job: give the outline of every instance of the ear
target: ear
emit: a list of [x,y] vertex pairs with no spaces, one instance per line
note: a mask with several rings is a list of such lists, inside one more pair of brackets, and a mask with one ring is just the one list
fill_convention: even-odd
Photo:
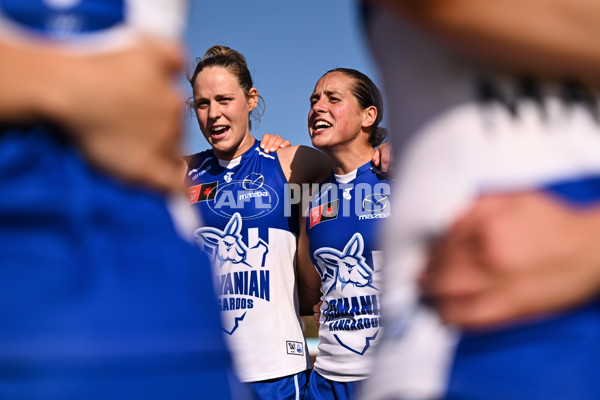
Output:
[[321,260],[326,264],[330,266],[338,267],[341,261],[340,257],[337,256],[329,253],[323,252],[319,253],[315,251],[314,257]]
[[365,128],[371,127],[375,122],[377,118],[378,112],[377,114],[377,109],[375,106],[371,106],[366,108],[363,112],[363,116],[362,127]]
[[361,256],[363,251],[364,247],[362,236],[356,232],[347,244],[344,249],[344,254],[349,255],[355,257]]
[[247,97],[248,110],[251,112],[257,107],[258,103],[258,93],[257,89],[253,87],[249,91],[246,97]]
[[217,246],[222,238],[217,234],[212,232],[200,231],[196,231],[195,234],[196,238],[200,239],[204,242],[211,245]]
[[240,214],[236,212],[231,219],[227,224],[223,232],[227,235],[234,235],[234,236],[240,233],[242,224],[241,218]]

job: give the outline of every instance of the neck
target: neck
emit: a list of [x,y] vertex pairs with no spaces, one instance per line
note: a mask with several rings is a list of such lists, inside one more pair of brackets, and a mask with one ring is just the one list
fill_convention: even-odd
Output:
[[220,151],[214,148],[213,147],[213,152],[215,156],[219,159],[224,160],[231,160],[238,157],[242,155],[250,149],[251,149],[255,142],[255,138],[248,132],[237,146],[227,151]]
[[333,165],[334,174],[343,175],[350,173],[371,160],[376,150],[369,146],[362,146],[355,143],[353,146],[349,146],[346,148],[341,148],[337,147],[332,149],[320,149],[328,155]]

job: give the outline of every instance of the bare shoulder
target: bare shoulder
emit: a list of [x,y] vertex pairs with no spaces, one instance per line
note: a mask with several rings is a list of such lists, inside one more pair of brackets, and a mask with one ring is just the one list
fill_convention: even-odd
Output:
[[277,154],[279,158],[281,164],[284,168],[291,163],[295,156],[299,148],[305,146],[297,145],[290,145],[290,146],[283,148],[281,148],[277,150]]
[[320,151],[312,147],[300,145],[296,145],[277,150],[277,152],[282,168],[289,182],[296,183],[302,183],[319,182],[330,174],[331,170],[331,163],[328,157]]

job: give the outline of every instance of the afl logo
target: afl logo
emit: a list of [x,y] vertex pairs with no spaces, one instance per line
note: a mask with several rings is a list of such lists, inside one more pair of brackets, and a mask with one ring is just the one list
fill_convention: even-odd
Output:
[[231,218],[235,213],[239,213],[242,219],[246,220],[262,217],[270,213],[278,206],[279,200],[277,192],[265,183],[265,179],[263,175],[258,173],[251,173],[242,180],[233,180],[225,184],[219,188],[213,201],[207,204],[213,212],[224,217]]
[[251,173],[244,178],[242,182],[242,186],[244,190],[256,190],[261,189],[264,185],[265,180],[263,175],[258,173]]
[[372,194],[365,197],[362,204],[364,210],[370,212],[375,212],[379,213],[385,210],[389,205],[389,201],[387,196],[382,194]]

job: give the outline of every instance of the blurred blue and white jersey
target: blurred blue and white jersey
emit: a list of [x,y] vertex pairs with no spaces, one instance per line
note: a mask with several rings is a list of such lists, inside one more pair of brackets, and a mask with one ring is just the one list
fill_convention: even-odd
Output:
[[93,52],[111,50],[124,46],[136,40],[142,35],[166,39],[178,40],[183,32],[186,20],[187,1],[182,0],[46,0],[0,0],[0,35],[19,44],[31,40],[51,41],[53,45],[67,47],[83,52]]
[[252,148],[236,159],[228,161],[219,160],[210,149],[194,155],[189,163],[187,180],[189,204],[200,210],[205,223],[194,231],[198,243],[212,258],[219,306],[226,335],[240,379],[246,383],[292,375],[310,368],[310,361],[300,322],[296,290],[295,261],[297,244],[298,214],[296,209],[286,209],[287,180],[282,170],[277,153],[265,154],[256,140]]
[[439,236],[479,195],[525,190],[538,190],[560,199],[575,208],[600,203],[600,124],[597,92],[571,81],[549,82],[537,78],[506,75],[478,67],[454,54],[409,22],[396,19],[393,14],[373,7],[366,14],[367,29],[386,84],[385,91],[393,110],[389,114],[396,159],[400,160],[392,205],[394,210],[393,222],[386,232],[386,262],[382,306],[386,325],[372,377],[364,387],[363,399],[469,399],[590,400],[599,398],[600,386],[596,378],[600,353],[600,314],[597,303],[586,304],[574,311],[479,334],[453,330],[441,323],[435,312],[420,302],[415,280],[426,259],[429,240]]
[[[196,399],[201,398],[238,399],[242,394],[232,392],[235,384],[229,356],[223,340],[207,258],[192,242],[179,235],[186,229],[177,222],[196,219],[182,199],[170,201],[156,191],[126,185],[92,168],[56,121],[28,121],[25,125],[0,120],[0,366],[0,398],[13,399]],[[140,34],[176,39],[182,29],[184,2],[173,0],[0,0],[0,40],[16,46],[47,45],[54,51],[68,49],[72,54],[113,50],[130,43]],[[39,65],[39,73],[44,75],[44,65]]]
[[322,300],[319,333],[319,351],[314,368],[322,377],[339,382],[352,382],[366,379],[371,373],[375,345],[380,337],[382,324],[380,311],[383,263],[380,239],[383,222],[390,217],[390,185],[368,162],[351,173],[341,176],[334,174],[323,183],[319,192],[312,199],[306,225],[311,259],[321,278]]

